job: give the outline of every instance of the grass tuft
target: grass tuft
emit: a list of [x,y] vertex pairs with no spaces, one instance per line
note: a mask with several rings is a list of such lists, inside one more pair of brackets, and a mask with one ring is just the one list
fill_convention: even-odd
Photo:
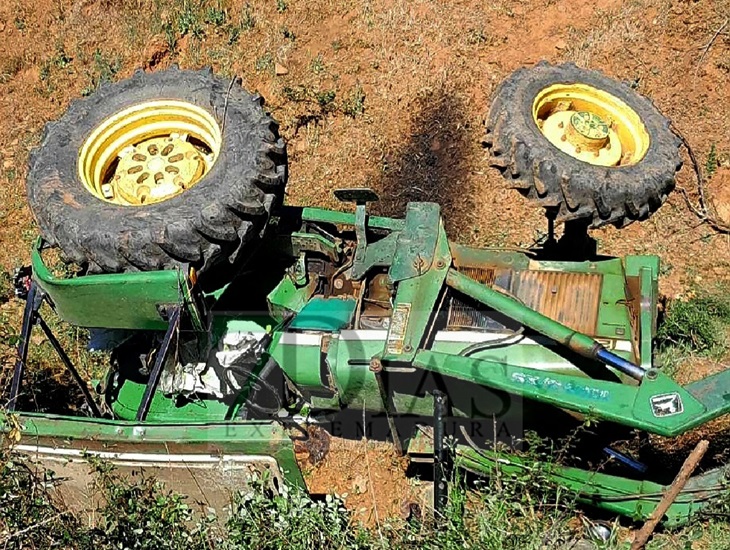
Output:
[[727,331],[730,324],[730,295],[719,289],[713,291],[701,290],[688,298],[674,300],[669,305],[657,332],[657,339],[660,349],[670,346],[676,346],[683,349],[709,355],[717,355],[727,348]]
[[365,94],[361,86],[358,84],[350,93],[342,103],[341,108],[342,112],[346,115],[353,118],[363,114],[365,110]]

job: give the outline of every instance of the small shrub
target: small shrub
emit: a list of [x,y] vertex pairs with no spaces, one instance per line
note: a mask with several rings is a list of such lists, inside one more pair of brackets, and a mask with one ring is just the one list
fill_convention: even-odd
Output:
[[310,66],[311,69],[314,74],[320,74],[325,71],[325,67],[323,59],[321,54],[319,54],[311,61]]
[[11,275],[6,271],[0,267],[0,304],[4,303],[10,300],[14,294],[13,281]]
[[245,4],[241,11],[240,22],[240,26],[241,30],[246,31],[252,30],[255,26],[256,20],[253,14],[253,10],[249,4]]
[[302,489],[290,488],[277,495],[269,494],[266,488],[268,479],[264,478],[254,485],[254,492],[235,494],[230,517],[227,523],[229,548],[296,549],[338,548],[344,549],[368,548],[367,540],[370,536],[356,527],[351,527],[349,515],[340,499],[329,495],[324,500],[314,501]]
[[317,92],[315,96],[318,104],[323,111],[330,111],[334,107],[334,103],[336,96],[335,90],[326,90],[324,91]]
[[212,518],[200,520],[195,515],[183,496],[164,489],[162,485],[153,478],[143,476],[135,480],[118,474],[106,464],[92,459],[91,463],[95,466],[98,490],[106,502],[99,511],[100,520],[97,527],[92,530],[95,546],[105,548],[130,548],[142,550],[170,550],[208,548],[211,541]]
[[205,14],[205,23],[214,25],[216,27],[220,27],[224,25],[227,18],[225,10],[221,6],[219,2],[218,5],[207,8]]

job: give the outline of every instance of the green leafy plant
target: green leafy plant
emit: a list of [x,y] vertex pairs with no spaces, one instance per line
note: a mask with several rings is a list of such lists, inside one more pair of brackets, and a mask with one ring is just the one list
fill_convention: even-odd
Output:
[[274,67],[274,56],[269,52],[267,52],[256,58],[254,65],[256,71],[261,72],[269,72],[273,71]]
[[657,332],[657,338],[660,348],[672,345],[702,353],[716,353],[724,349],[726,345],[726,334],[727,328],[730,323],[730,298],[725,291],[718,289],[712,292],[705,290],[698,291],[691,297],[670,302]]
[[709,179],[713,176],[717,169],[718,165],[718,157],[716,148],[716,144],[713,142],[708,153],[705,164],[706,175]]
[[353,118],[363,114],[365,110],[365,94],[361,86],[359,84],[352,89],[350,93],[341,105],[341,109],[344,114]]

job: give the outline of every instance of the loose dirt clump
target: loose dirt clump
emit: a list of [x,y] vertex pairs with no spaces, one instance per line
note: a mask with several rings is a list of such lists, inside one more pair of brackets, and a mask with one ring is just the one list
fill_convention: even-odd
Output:
[[314,494],[328,494],[333,493],[343,498],[345,504],[352,512],[355,519],[367,526],[377,526],[389,518],[404,516],[404,510],[411,510],[413,503],[423,510],[423,487],[412,483],[406,476],[407,459],[398,456],[390,443],[365,440],[358,441],[336,438],[332,438],[326,457],[315,465],[310,462],[308,452],[298,452],[297,457],[309,491]]

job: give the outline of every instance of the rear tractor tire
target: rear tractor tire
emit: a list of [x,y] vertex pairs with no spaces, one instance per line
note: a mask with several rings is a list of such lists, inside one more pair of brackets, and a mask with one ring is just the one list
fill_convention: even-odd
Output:
[[628,87],[598,72],[581,69],[572,64],[554,65],[542,62],[534,67],[518,69],[497,87],[487,123],[485,144],[489,150],[491,165],[499,169],[512,187],[539,204],[558,222],[585,219],[591,228],[611,224],[622,227],[636,220],[645,219],[661,206],[675,186],[675,174],[683,165],[678,151],[682,141],[671,131],[670,123],[649,100]]
[[87,98],[74,101],[61,119],[46,125],[40,146],[32,152],[27,185],[29,204],[45,241],[60,248],[64,260],[88,267],[89,273],[169,269],[188,263],[202,274],[243,257],[266,226],[272,211],[281,200],[287,176],[286,145],[278,133],[278,124],[263,110],[263,100],[209,71],[184,71],[173,69],[147,74],[140,71],[130,79],[103,86]]

